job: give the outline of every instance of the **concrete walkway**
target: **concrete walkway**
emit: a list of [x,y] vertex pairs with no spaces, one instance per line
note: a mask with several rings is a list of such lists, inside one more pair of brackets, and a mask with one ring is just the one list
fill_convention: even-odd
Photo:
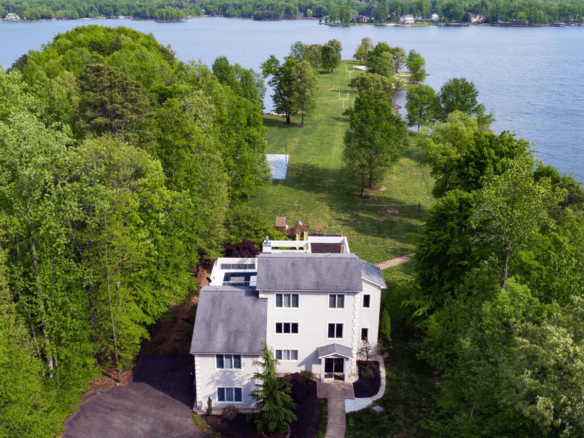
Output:
[[390,267],[405,263],[410,262],[412,256],[413,258],[414,254],[411,254],[404,256],[390,260],[384,261],[377,265],[382,270]]
[[341,382],[327,383],[317,382],[317,396],[320,398],[328,398],[327,425],[327,430],[325,438],[341,438],[345,437],[346,427],[345,400],[349,399],[355,399],[353,384]]

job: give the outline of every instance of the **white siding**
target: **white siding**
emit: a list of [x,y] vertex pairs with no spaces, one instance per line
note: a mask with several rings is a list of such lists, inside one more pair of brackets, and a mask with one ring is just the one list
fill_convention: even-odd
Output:
[[[376,344],[378,341],[379,319],[380,309],[381,291],[379,287],[363,280],[363,291],[360,295],[361,302],[360,303],[361,308],[360,313],[360,328],[368,328],[368,339],[371,344]],[[368,294],[371,296],[370,301],[370,308],[363,308],[363,295]],[[361,330],[359,330],[359,342],[361,338]]]
[[[267,326],[267,344],[275,350],[280,349],[298,350],[298,361],[280,361],[277,372],[297,372],[301,370],[309,370],[315,373],[320,373],[320,363],[317,357],[317,348],[334,343],[353,348],[354,320],[354,309],[355,293],[345,293],[344,309],[329,309],[329,293],[323,292],[299,292],[299,308],[275,308],[276,293],[265,292],[260,296],[268,299]],[[299,334],[275,334],[275,322],[299,322]],[[343,339],[328,339],[328,323],[343,323]]]
[[[211,397],[214,408],[222,408],[233,403],[237,408],[252,408],[255,404],[255,399],[251,398],[250,393],[255,389],[255,385],[252,381],[252,377],[257,371],[257,367],[251,363],[259,358],[256,356],[242,356],[242,369],[217,369],[215,355],[195,355],[196,397],[195,406],[201,409],[206,409],[208,397]],[[242,403],[224,402],[218,402],[217,397],[217,387],[239,387],[243,388],[243,396]]]
[[[380,287],[363,280],[363,293],[345,293],[344,309],[329,309],[329,292],[299,292],[299,308],[275,308],[276,293],[264,292],[259,297],[267,299],[267,343],[274,350],[298,350],[298,361],[281,361],[277,368],[279,373],[291,373],[309,369],[316,374],[321,374],[321,366],[317,356],[317,348],[336,343],[353,349],[354,359],[345,363],[352,369],[344,369],[346,373],[356,372],[356,353],[361,337],[361,328],[367,328],[369,340],[373,344],[377,343],[381,293]],[[197,394],[196,407],[205,410],[208,396],[212,399],[214,408],[223,408],[232,402],[217,402],[217,387],[243,387],[243,402],[235,405],[240,408],[253,408],[255,401],[249,394],[256,388],[251,379],[258,367],[251,363],[259,357],[255,356],[242,356],[242,369],[236,370],[216,369],[215,355],[195,355],[195,373],[197,385]],[[275,322],[294,322],[299,324],[299,334],[275,334]],[[328,339],[328,323],[343,323],[343,338]],[[363,308],[363,294],[370,294],[370,308]]]

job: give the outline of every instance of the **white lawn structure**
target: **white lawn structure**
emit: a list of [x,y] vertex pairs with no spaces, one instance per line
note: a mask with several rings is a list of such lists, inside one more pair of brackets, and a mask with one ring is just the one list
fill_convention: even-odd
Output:
[[270,169],[272,179],[281,180],[287,179],[286,178],[289,156],[288,154],[266,154],[266,158],[268,162]]

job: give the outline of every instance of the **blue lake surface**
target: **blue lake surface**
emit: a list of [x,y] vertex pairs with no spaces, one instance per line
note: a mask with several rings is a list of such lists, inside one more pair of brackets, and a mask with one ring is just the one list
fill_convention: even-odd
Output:
[[164,45],[170,44],[180,61],[199,60],[210,66],[217,56],[225,56],[232,62],[258,71],[260,64],[272,54],[281,59],[289,53],[290,46],[296,41],[322,44],[335,37],[343,44],[343,59],[351,59],[362,37],[369,36],[375,44],[380,41],[409,50],[414,49],[426,59],[428,76],[426,82],[437,90],[450,78],[462,77],[474,82],[479,92],[479,101],[495,113],[494,131],[514,130],[518,136],[535,142],[536,155],[546,163],[556,166],[561,172],[574,174],[579,181],[584,181],[584,49],[584,27],[550,28],[505,28],[484,26],[463,28],[366,26],[332,27],[321,25],[315,20],[268,22],[220,18],[199,18],[180,23],[157,23],[153,21],[121,20],[90,20],[20,23],[0,22],[0,65],[6,69],[20,56],[30,50],[37,50],[57,34],[82,25],[125,26],[153,35]]

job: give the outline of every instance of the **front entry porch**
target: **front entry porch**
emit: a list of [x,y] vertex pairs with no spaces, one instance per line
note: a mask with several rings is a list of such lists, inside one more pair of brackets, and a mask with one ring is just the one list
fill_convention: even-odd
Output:
[[349,361],[353,358],[352,351],[349,347],[347,347],[337,344],[331,344],[317,349],[317,353],[321,366],[321,382],[328,380],[336,380],[347,381],[350,369]]

